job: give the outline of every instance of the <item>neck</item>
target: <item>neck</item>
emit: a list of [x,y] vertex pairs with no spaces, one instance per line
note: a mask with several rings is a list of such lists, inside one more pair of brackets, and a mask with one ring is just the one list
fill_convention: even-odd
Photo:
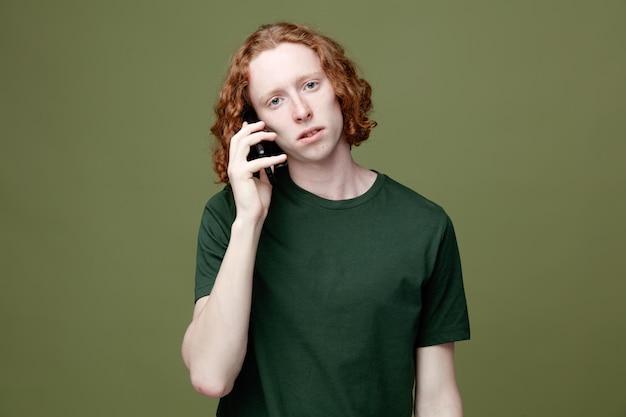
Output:
[[330,161],[310,162],[290,161],[288,165],[291,178],[299,187],[320,197],[331,200],[345,200],[357,197],[365,193],[372,186],[378,174],[357,164],[353,159],[348,145],[347,152],[340,152],[337,157]]

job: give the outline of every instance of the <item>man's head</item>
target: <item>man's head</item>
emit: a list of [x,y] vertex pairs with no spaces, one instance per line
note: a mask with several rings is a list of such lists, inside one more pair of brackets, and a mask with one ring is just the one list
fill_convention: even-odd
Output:
[[246,40],[244,44],[234,55],[215,110],[217,119],[211,130],[218,140],[213,155],[214,167],[219,176],[219,181],[228,182],[227,169],[230,138],[242,127],[242,113],[251,107],[248,91],[250,62],[262,52],[276,48],[280,43],[292,43],[304,45],[312,50],[318,57],[323,70],[332,85],[343,115],[343,134],[349,144],[357,146],[369,137],[370,131],[377,124],[367,117],[372,108],[370,85],[358,75],[354,63],[346,56],[343,48],[335,41],[302,25],[286,23],[278,23],[262,26]]

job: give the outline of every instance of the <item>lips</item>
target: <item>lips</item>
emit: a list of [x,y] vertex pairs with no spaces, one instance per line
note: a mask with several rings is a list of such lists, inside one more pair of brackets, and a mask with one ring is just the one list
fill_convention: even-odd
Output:
[[322,131],[322,128],[314,127],[316,128],[311,128],[304,131],[298,138],[299,140],[306,139],[310,138],[314,136],[318,133]]

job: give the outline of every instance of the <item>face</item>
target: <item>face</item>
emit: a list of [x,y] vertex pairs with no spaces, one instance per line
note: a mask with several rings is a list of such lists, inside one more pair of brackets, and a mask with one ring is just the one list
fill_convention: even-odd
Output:
[[278,135],[276,141],[289,157],[290,164],[304,162],[322,162],[332,160],[337,153],[349,151],[349,147],[342,134],[343,128],[343,118],[341,109],[330,81],[326,76],[322,68],[318,57],[313,50],[301,44],[281,43],[276,48],[262,52],[250,61],[248,95],[259,117],[266,123],[266,128],[273,131]]

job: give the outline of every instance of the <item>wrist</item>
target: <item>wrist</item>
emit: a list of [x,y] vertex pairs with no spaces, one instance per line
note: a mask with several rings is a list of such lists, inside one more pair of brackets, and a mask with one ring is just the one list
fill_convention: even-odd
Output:
[[231,233],[247,233],[251,232],[255,234],[255,235],[259,235],[262,229],[263,223],[264,225],[265,216],[261,217],[252,217],[237,215],[231,227]]

